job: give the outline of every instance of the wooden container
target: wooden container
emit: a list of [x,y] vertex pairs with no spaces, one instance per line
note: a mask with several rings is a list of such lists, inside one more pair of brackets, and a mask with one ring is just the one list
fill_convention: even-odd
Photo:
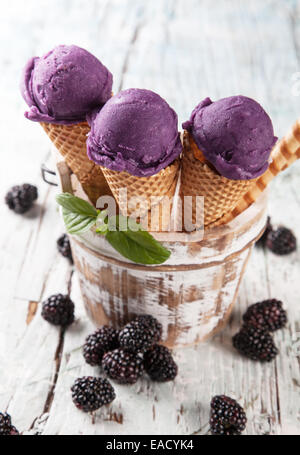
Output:
[[[124,258],[112,248],[104,238],[92,232],[70,238],[76,270],[79,278],[82,295],[88,315],[97,326],[107,324],[119,328],[132,319],[135,315],[144,313],[154,315],[163,325],[163,343],[170,347],[191,345],[204,340],[220,331],[227,322],[238,294],[240,284],[243,276],[254,244],[259,238],[264,230],[266,223],[267,195],[265,191],[254,204],[229,224],[206,231],[203,240],[194,242],[192,237],[187,236],[186,241],[169,234],[154,234],[172,253],[170,258],[165,264],[157,266],[137,265]],[[63,190],[68,191],[73,190],[76,194],[80,194],[78,183],[68,172],[64,163],[58,163],[58,169]]]

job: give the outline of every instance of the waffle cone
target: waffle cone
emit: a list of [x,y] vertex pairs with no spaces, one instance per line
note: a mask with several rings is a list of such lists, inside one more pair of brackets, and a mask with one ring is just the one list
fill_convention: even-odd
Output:
[[[169,223],[171,214],[170,210],[164,211],[162,209],[167,197],[171,199],[174,197],[179,174],[180,160],[176,161],[155,175],[147,177],[135,177],[126,172],[117,172],[106,168],[102,168],[103,173],[112,192],[118,203],[121,213],[130,216],[135,216],[138,208],[139,217],[141,222],[146,222],[149,230],[166,230]],[[127,198],[120,197],[119,191],[126,188],[127,192]],[[152,218],[151,210],[159,214],[155,218],[155,222],[151,222]],[[148,216],[148,222],[144,219]]]
[[[145,229],[151,232],[160,232],[169,231],[171,227],[171,217],[173,206],[173,199],[177,185],[178,179],[174,179],[174,181],[169,190],[161,201],[156,205],[152,207],[152,211],[149,210],[145,217],[141,217],[139,221]],[[164,204],[166,200],[166,206]]]
[[[190,135],[186,130],[183,134],[183,151],[182,170],[180,194],[184,207],[183,213],[192,213],[192,223],[198,228],[196,216],[196,203],[195,196],[204,196],[204,226],[217,225],[226,213],[231,212],[238,202],[249,189],[254,184],[255,180],[231,180],[219,175],[205,159]],[[184,196],[194,196],[193,199],[188,201],[183,199]]]
[[298,159],[300,159],[300,119],[293,126],[287,135],[276,144],[272,152],[272,160],[266,172],[262,176],[257,179],[255,184],[251,188],[240,200],[233,210],[229,214],[224,216],[220,223],[220,224],[224,224],[232,220],[253,204],[268,185],[280,172],[286,169]]
[[101,168],[88,159],[86,148],[86,139],[90,129],[88,123],[82,121],[82,123],[71,125],[65,125],[45,123],[41,123],[43,128],[57,149],[64,158],[66,163],[79,180],[83,189],[91,201],[94,205],[101,195],[111,195],[109,187],[101,170]]

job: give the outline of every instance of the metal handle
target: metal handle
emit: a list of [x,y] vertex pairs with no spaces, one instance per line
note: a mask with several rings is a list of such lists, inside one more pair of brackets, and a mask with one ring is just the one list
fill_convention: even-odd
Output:
[[51,170],[44,164],[42,164],[41,167],[41,171],[42,177],[44,181],[45,182],[50,185],[54,186],[58,186],[59,185],[55,182],[51,181],[47,179],[47,174],[53,175],[56,176],[56,172],[52,170]]

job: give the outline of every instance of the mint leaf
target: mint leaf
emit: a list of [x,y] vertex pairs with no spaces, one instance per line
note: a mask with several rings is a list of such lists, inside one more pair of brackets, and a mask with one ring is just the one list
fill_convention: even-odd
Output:
[[[109,226],[115,223],[117,230],[113,231],[109,230],[106,235],[107,240],[121,255],[134,262],[147,265],[164,263],[171,255],[170,251],[163,247],[159,242],[155,240],[153,236],[146,231],[139,225],[139,230],[133,230],[129,227],[131,226],[127,218],[127,229],[120,231],[118,230],[120,219],[118,216],[109,218]],[[137,226],[136,222],[134,226]]]
[[87,202],[69,193],[62,193],[56,197],[57,203],[62,206],[63,217],[68,233],[73,234],[78,234],[86,232],[92,228],[96,223],[98,215],[97,210],[91,205]]
[[63,193],[57,196],[56,195],[56,200],[59,205],[73,213],[86,216],[93,217],[97,218],[98,214],[97,210],[90,204],[86,201],[75,196],[69,193]]
[[67,232],[70,234],[78,234],[86,232],[90,230],[96,223],[96,218],[75,213],[72,212],[64,208],[62,210],[63,217]]

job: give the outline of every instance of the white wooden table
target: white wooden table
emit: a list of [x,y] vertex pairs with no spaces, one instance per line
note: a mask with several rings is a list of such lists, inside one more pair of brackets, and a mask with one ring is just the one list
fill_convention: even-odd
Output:
[[[282,258],[256,248],[249,265],[235,310],[228,328],[220,335],[199,347],[176,351],[175,356],[179,366],[179,375],[174,383],[156,385],[145,378],[132,387],[116,386],[117,398],[109,409],[98,411],[94,425],[90,416],[76,410],[70,398],[70,387],[77,376],[99,373],[84,363],[81,351],[85,336],[94,329],[84,313],[76,275],[68,262],[56,251],[56,240],[63,230],[54,200],[55,191],[40,180],[40,165],[49,158],[50,142],[39,126],[22,117],[25,107],[18,90],[21,68],[29,56],[42,54],[58,43],[75,43],[95,53],[114,73],[114,92],[122,88],[143,87],[159,92],[178,112],[180,122],[186,120],[197,102],[208,95],[213,99],[240,93],[251,96],[260,101],[273,118],[277,135],[281,137],[300,113],[300,101],[292,79],[300,68],[300,1],[255,0],[244,2],[236,0],[163,0],[150,2],[141,0],[63,0],[11,0],[2,7],[0,21],[0,52],[1,78],[0,94],[1,156],[0,179],[1,201],[9,186],[27,181],[38,185],[40,194],[38,206],[26,216],[16,216],[0,203],[0,250],[0,411],[8,410],[20,431],[32,434],[206,434],[208,430],[209,402],[212,395],[225,393],[236,398],[246,408],[248,417],[247,434],[300,434],[300,300],[299,296],[300,252]],[[232,348],[231,337],[239,327],[242,314],[248,305],[270,297],[282,299],[288,310],[289,326],[274,336],[281,353],[274,363],[263,365],[243,359]],[[273,182],[270,204],[270,213],[274,221],[292,227],[300,240],[300,162]],[[63,335],[58,329],[47,324],[40,316],[41,301],[52,294],[69,290],[76,305],[76,323]]]

